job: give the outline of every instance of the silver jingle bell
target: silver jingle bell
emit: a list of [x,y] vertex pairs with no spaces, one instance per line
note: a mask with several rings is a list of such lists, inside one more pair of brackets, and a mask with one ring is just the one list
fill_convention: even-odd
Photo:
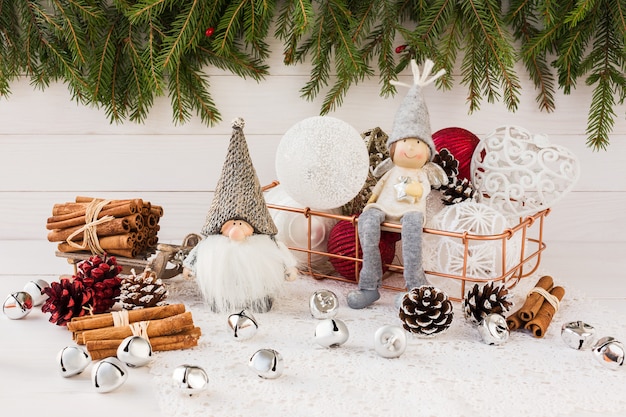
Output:
[[316,343],[324,347],[336,347],[345,343],[349,337],[349,332],[347,327],[344,322],[338,319],[323,319],[316,327],[314,336]]
[[97,392],[104,393],[112,391],[124,384],[128,377],[128,371],[125,365],[116,357],[108,357],[96,363],[92,369],[91,374],[92,382]]
[[237,340],[246,340],[252,338],[257,333],[258,327],[258,323],[252,314],[248,311],[244,309],[238,313],[232,314],[228,317],[228,324],[233,336]]
[[329,290],[320,290],[313,293],[310,298],[309,306],[312,317],[316,319],[324,319],[336,317],[338,311],[339,301],[337,295],[333,292]]
[[275,379],[281,376],[284,368],[284,365],[282,355],[278,352],[272,349],[260,349],[252,355],[249,361],[249,367],[256,372],[259,377],[266,379]]
[[49,287],[49,283],[42,279],[37,279],[29,282],[25,284],[23,291],[24,291],[30,294],[33,300],[33,305],[36,306],[42,305],[47,299],[48,297],[47,295],[42,293],[43,289]]
[[139,336],[129,336],[124,339],[117,348],[117,358],[130,367],[141,367],[146,365],[151,361],[153,352],[151,344],[146,338]]
[[585,350],[591,348],[594,342],[595,332],[595,328],[592,326],[582,321],[572,321],[574,322],[563,323],[561,331],[561,335],[563,340],[570,348],[578,350]]
[[21,319],[25,317],[31,312],[33,305],[33,301],[32,296],[28,293],[24,291],[19,291],[10,294],[5,300],[3,306],[3,311],[6,316],[10,319],[16,320]]
[[478,326],[478,331],[483,342],[489,345],[500,345],[504,343],[508,340],[510,332],[505,318],[501,315],[496,313],[486,315]]
[[57,362],[59,366],[59,371],[63,377],[70,377],[82,373],[92,361],[90,354],[84,349],[78,346],[67,346],[57,353]]
[[375,351],[381,356],[385,358],[396,358],[402,355],[406,349],[407,343],[407,337],[404,329],[398,326],[385,325],[379,328],[374,335],[374,343]]
[[209,379],[207,374],[204,369],[198,366],[184,364],[175,368],[172,375],[173,380],[180,392],[191,396],[204,390],[208,387]]
[[620,368],[624,363],[625,351],[623,344],[612,337],[603,337],[596,342],[592,348],[593,356],[604,366],[609,369],[616,370]]

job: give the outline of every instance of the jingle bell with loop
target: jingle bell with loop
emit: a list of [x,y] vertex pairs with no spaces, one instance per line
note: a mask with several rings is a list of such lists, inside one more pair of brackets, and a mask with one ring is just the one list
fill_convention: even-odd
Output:
[[208,388],[209,378],[205,370],[201,367],[193,365],[184,364],[175,368],[172,375],[173,380],[177,388],[181,393],[191,395],[196,394]]
[[595,339],[595,328],[592,326],[582,321],[571,321],[573,322],[563,323],[561,330],[561,336],[566,345],[573,349],[580,350],[586,350],[591,348]]
[[508,340],[510,333],[506,320],[502,315],[495,313],[486,315],[477,328],[483,342],[489,345],[500,345],[504,343]]
[[117,358],[130,367],[141,367],[146,365],[151,361],[153,352],[151,343],[146,338],[139,336],[127,336],[120,344],[117,349]]
[[349,337],[349,330],[343,321],[338,319],[323,319],[316,327],[314,337],[316,343],[324,347],[336,347],[345,343]]
[[82,373],[92,361],[90,354],[86,350],[79,346],[67,346],[59,351],[57,355],[57,363],[59,366],[59,371],[62,376],[67,378]]
[[49,287],[49,283],[42,279],[38,279],[36,280],[32,280],[25,284],[23,291],[24,291],[30,294],[33,300],[33,306],[38,306],[43,304],[47,300],[48,296],[42,293],[43,289]]
[[9,319],[16,320],[24,318],[31,312],[33,305],[33,298],[28,292],[22,291],[18,291],[10,294],[5,300],[3,304],[3,312]]
[[260,377],[266,379],[276,379],[282,375],[284,367],[284,363],[282,355],[274,349],[260,349],[252,355],[249,361],[249,367]]
[[246,340],[252,338],[257,332],[258,328],[258,324],[254,316],[248,311],[244,309],[238,313],[232,314],[228,317],[228,325],[232,335],[237,340]]
[[387,325],[379,328],[374,335],[374,343],[375,351],[381,356],[385,358],[396,358],[400,356],[405,352],[407,344],[407,339],[405,330],[398,326]]
[[592,354],[603,366],[609,369],[616,370],[623,366],[624,362],[625,352],[626,352],[623,344],[612,337],[603,337],[594,344],[592,348]]
[[320,290],[315,292],[310,296],[309,306],[312,317],[316,319],[324,319],[336,317],[338,311],[339,303],[337,295],[333,292],[329,290]]
[[108,357],[96,363],[93,367],[91,373],[92,382],[98,393],[106,393],[115,390],[125,383],[128,377],[128,371],[125,365],[116,357]]

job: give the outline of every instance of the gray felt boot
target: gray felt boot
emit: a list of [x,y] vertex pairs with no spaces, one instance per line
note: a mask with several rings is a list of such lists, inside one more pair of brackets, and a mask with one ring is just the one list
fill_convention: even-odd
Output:
[[348,294],[347,299],[347,305],[353,309],[361,309],[366,307],[377,301],[380,297],[379,291],[376,289],[372,290],[358,290],[352,291]]

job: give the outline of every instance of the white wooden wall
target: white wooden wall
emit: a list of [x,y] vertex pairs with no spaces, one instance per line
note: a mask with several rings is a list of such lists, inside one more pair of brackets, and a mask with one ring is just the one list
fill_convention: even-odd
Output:
[[[54,203],[71,201],[77,194],[108,198],[143,198],[164,207],[165,214],[161,222],[160,240],[178,242],[189,232],[198,232],[203,223],[221,168],[231,131],[230,121],[239,115],[246,120],[245,135],[262,185],[275,179],[275,150],[284,132],[298,121],[318,114],[321,100],[309,103],[300,97],[299,90],[308,80],[308,66],[286,67],[282,64],[279,44],[271,61],[271,75],[258,84],[209,67],[211,92],[222,114],[223,122],[211,128],[202,125],[198,118],[181,126],[173,125],[168,97],[157,100],[145,124],[110,124],[102,110],[76,105],[63,84],[53,85],[43,92],[33,89],[26,78],[12,84],[12,96],[0,101],[0,240],[46,240],[45,222]],[[431,88],[426,92],[433,131],[450,126],[464,127],[482,137],[500,125],[512,124],[548,134],[553,142],[570,148],[582,161],[582,176],[574,191],[554,207],[547,219],[545,237],[547,241],[626,241],[626,220],[622,214],[626,201],[626,169],[623,162],[626,151],[626,124],[624,106],[617,109],[619,115],[608,151],[595,152],[585,146],[585,130],[591,90],[581,82],[575,92],[568,96],[557,94],[557,111],[550,114],[539,112],[534,99],[535,93],[520,67],[524,94],[518,111],[510,114],[502,103],[484,104],[481,110],[469,116],[465,100],[467,90],[457,82],[455,90],[444,92]],[[342,107],[330,115],[342,119],[361,131],[378,126],[390,133],[393,116],[403,96],[403,90],[393,99],[380,98],[378,80],[374,78],[352,88]]]

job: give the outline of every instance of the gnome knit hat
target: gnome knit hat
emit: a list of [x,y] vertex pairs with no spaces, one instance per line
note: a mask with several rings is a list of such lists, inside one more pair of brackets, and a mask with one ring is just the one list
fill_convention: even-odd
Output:
[[261,187],[254,167],[251,160],[243,132],[244,120],[239,117],[232,122],[233,131],[226,157],[211,205],[207,215],[206,222],[201,232],[204,236],[219,234],[224,223],[230,220],[244,220],[252,226],[256,234],[276,235],[278,230],[267,208]]
[[441,69],[429,79],[428,78],[434,65],[432,61],[428,60],[424,63],[423,70],[421,74],[415,60],[411,60],[411,64],[414,80],[413,86],[397,82],[391,82],[395,85],[401,85],[410,88],[395,116],[393,129],[387,142],[387,147],[390,148],[393,143],[406,138],[415,138],[424,142],[429,146],[431,159],[436,155],[436,149],[432,137],[429,114],[422,92],[422,87],[426,86],[445,74],[445,70]]

